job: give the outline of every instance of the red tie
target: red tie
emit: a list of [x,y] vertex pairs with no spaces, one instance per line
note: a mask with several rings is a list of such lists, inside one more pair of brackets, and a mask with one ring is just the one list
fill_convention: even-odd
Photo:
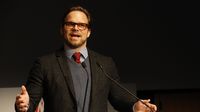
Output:
[[74,61],[80,64],[81,63],[80,59],[81,53],[79,52],[75,52],[73,55]]

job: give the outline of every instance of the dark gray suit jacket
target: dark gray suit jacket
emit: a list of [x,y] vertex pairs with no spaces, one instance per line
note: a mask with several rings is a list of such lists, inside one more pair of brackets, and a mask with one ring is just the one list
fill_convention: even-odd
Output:
[[[26,85],[30,98],[30,103],[29,112],[34,112],[35,109],[42,96],[44,101],[45,112],[77,112],[74,88],[73,86],[72,77],[66,60],[68,60],[64,54],[64,50],[62,49],[54,53],[43,56],[37,59],[34,64],[30,72]],[[124,111],[128,112],[132,110],[132,106],[136,99],[131,96],[126,92],[118,87],[118,86],[108,79],[100,68],[97,64],[98,62],[103,68],[110,76],[116,80],[119,80],[119,77],[117,73],[116,67],[112,59],[108,57],[101,55],[91,50],[88,50],[90,62],[91,72],[91,89],[90,104],[89,108],[90,112],[107,112],[107,100],[109,100],[114,107],[116,109],[120,111]]]

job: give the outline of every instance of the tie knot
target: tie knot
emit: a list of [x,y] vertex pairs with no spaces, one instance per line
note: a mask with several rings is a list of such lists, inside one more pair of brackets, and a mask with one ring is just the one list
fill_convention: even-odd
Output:
[[80,59],[81,53],[79,52],[75,52],[73,55],[74,61],[78,63],[81,63]]

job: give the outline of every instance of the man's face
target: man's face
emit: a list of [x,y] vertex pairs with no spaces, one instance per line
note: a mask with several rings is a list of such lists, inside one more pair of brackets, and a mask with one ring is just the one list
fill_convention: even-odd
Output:
[[91,32],[89,28],[88,27],[88,21],[87,17],[83,12],[79,11],[73,11],[69,13],[65,18],[64,23],[65,23],[62,30],[64,38],[65,38],[66,42],[67,45],[72,48],[77,48],[86,46],[86,42],[88,37],[89,37]]

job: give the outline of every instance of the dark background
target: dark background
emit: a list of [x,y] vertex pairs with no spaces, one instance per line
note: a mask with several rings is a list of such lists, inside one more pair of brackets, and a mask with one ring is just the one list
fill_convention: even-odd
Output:
[[[92,34],[87,45],[92,49],[104,54],[113,57],[118,68],[122,81],[128,83],[136,83],[138,90],[157,90],[180,89],[200,89],[199,74],[200,61],[199,58],[199,30],[198,19],[199,12],[197,8],[197,4],[192,1],[189,2],[169,0],[141,0],[137,1],[127,0],[84,0],[86,1],[81,1],[91,12],[93,19]],[[57,49],[63,44],[59,34],[59,26],[64,12],[66,8],[75,2],[80,2],[76,0],[62,0],[58,1],[44,0],[1,0],[0,3],[0,81],[0,87],[15,87],[25,83],[29,70],[33,62],[37,57]]]

